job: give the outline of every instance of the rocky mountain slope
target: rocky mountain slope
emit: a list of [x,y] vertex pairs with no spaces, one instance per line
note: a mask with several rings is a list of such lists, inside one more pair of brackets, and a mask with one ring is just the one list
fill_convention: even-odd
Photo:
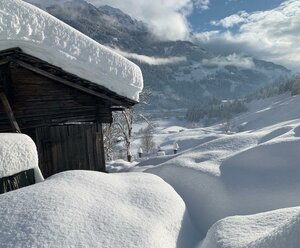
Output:
[[66,0],[54,1],[50,4],[39,0],[31,0],[48,12],[99,42],[115,49],[139,65],[144,73],[145,86],[151,88],[153,92],[149,109],[162,109],[185,108],[207,100],[212,97],[226,98],[241,97],[250,93],[262,86],[276,82],[286,80],[292,73],[284,67],[276,64],[237,54],[232,54],[224,56],[203,49],[198,45],[190,41],[175,41],[163,42],[155,39],[144,23],[133,19],[128,15],[117,9],[107,6],[96,7],[82,0],[76,0],[70,1]]

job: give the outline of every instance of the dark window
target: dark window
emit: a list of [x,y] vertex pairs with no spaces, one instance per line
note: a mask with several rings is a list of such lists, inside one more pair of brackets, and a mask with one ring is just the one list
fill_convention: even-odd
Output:
[[14,190],[24,187],[34,184],[35,184],[34,169],[28,169],[30,170],[23,171],[19,173],[15,174],[11,176],[0,178],[0,194],[8,192]]

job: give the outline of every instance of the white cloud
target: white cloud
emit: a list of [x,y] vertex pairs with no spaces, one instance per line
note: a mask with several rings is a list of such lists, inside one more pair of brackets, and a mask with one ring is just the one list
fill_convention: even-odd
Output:
[[236,14],[232,15],[218,21],[211,21],[211,24],[217,26],[222,26],[225,28],[230,28],[234,26],[242,23],[246,23],[249,16],[249,14],[248,13],[244,11],[241,11]]
[[86,0],[97,6],[102,5],[109,5],[118,8],[127,13],[133,17],[146,23],[153,32],[159,39],[164,40],[185,40],[189,38],[190,29],[187,21],[186,16],[190,14],[194,8],[207,9],[209,5],[209,0],[137,0],[90,0]]
[[222,67],[227,66],[236,66],[248,69],[256,67],[255,66],[255,65],[252,58],[250,57],[245,57],[234,53],[227,56],[220,56],[209,59],[203,59],[202,62],[205,65],[213,65]]
[[134,59],[147,64],[152,65],[159,65],[174,64],[182,62],[184,62],[187,60],[186,57],[170,57],[164,58],[145,56],[147,55],[142,55],[134,53],[130,53],[128,52],[122,51],[116,48],[110,48],[119,54],[129,59]]
[[[249,14],[243,12],[242,17],[239,13],[235,16],[228,17],[215,23],[227,27],[240,23],[239,31],[235,34],[229,30],[223,31],[214,31],[197,34],[198,39],[205,47],[229,53],[236,52],[243,52],[259,58],[275,62],[286,66],[293,69],[300,70],[300,0],[287,0],[277,7],[271,10],[248,13]],[[241,21],[238,17],[242,19]]]
[[195,7],[199,9],[205,10],[209,9],[210,1],[211,0],[195,0],[194,3]]
[[[205,10],[209,8],[210,0],[125,0],[84,0],[96,6],[107,5],[120,9],[135,19],[145,22],[156,37],[161,40],[188,40],[190,37],[190,26],[186,18],[187,16],[191,14],[194,9]],[[54,3],[61,3],[73,0],[24,0],[29,2],[41,4],[48,7]]]

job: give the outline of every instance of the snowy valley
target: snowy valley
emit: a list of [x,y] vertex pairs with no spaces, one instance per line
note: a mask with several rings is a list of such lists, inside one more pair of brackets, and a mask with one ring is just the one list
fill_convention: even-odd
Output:
[[[297,247],[300,242],[297,233],[300,227],[298,223],[300,202],[297,196],[300,189],[299,179],[299,142],[300,114],[299,110],[300,96],[291,97],[288,93],[274,97],[251,102],[249,106],[249,111],[235,117],[232,121],[232,130],[245,130],[225,135],[221,124],[203,128],[190,128],[182,126],[168,126],[172,123],[162,123],[154,135],[154,140],[168,155],[146,159],[138,163],[127,164],[119,161],[109,166],[112,171],[144,172],[157,175],[162,178],[173,187],[184,200],[193,223],[199,231],[199,237],[205,237],[201,247],[213,248],[218,247]],[[173,142],[178,142],[180,148],[178,154],[173,155]]]
[[[105,5],[97,6],[82,0],[28,0],[4,0],[0,4],[0,247],[36,247],[141,248],[300,248],[300,77],[290,77],[297,72],[280,65],[240,53],[222,54],[202,48],[193,33],[188,40],[158,40],[144,22],[136,20],[118,9]],[[197,107],[201,116],[194,122],[188,122],[186,108]],[[245,19],[246,13],[238,12]],[[205,121],[211,113],[210,122]],[[184,11],[175,9],[177,14]],[[203,4],[211,1],[199,1]]]
[[[141,158],[131,163],[119,160],[109,164],[110,174],[84,171],[69,171],[55,175],[41,183],[17,190],[0,196],[1,215],[0,241],[8,247],[16,247],[19,243],[24,247],[59,247],[63,246],[102,247],[184,247],[217,248],[264,247],[269,248],[296,247],[300,244],[299,233],[300,200],[297,196],[300,189],[299,173],[300,114],[298,110],[300,96],[292,96],[285,94],[249,103],[249,112],[236,116],[232,121],[232,130],[242,126],[244,131],[225,134],[221,124],[203,128],[184,126],[182,122],[174,120],[170,122],[161,122],[156,129],[153,140],[166,152],[165,156],[151,155],[151,158]],[[33,155],[28,157],[28,167],[38,162],[33,148]],[[21,141],[11,153],[22,154]],[[17,156],[11,164],[24,162],[23,156]],[[179,143],[178,154],[173,154],[173,142]],[[11,156],[2,157],[1,163],[5,163]],[[138,138],[132,147],[139,148]],[[6,136],[13,141],[16,137]],[[0,150],[2,155],[6,150]]]

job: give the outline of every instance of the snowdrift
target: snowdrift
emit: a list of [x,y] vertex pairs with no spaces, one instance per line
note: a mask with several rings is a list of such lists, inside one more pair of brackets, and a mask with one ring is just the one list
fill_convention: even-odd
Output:
[[43,181],[43,177],[40,170],[38,166],[38,156],[35,144],[29,136],[23,134],[7,133],[1,133],[0,136],[0,178],[7,177],[26,170],[30,169],[34,169],[35,175],[35,181],[39,182]]
[[162,164],[145,171],[157,175],[161,177],[172,186],[181,195],[187,206],[194,222],[204,236],[209,228],[217,221],[223,218],[237,213],[229,199],[230,191],[225,188],[223,183],[220,168],[222,161],[232,154],[237,153],[240,149],[244,150],[257,144],[257,137],[250,134],[241,134],[235,135],[227,136],[210,141],[200,145]]
[[300,207],[283,209],[274,211],[247,216],[239,216],[229,217],[217,222],[209,231],[206,238],[200,248],[242,248],[246,247],[273,248],[295,248],[299,247],[300,241]]
[[[249,123],[243,127],[248,128],[243,132],[219,137],[194,147],[171,159],[145,171],[158,175],[175,188],[184,200],[195,224],[204,236],[211,226],[218,221],[229,216],[254,214],[284,208],[300,206],[299,192],[300,188],[300,155],[299,151],[300,143],[299,133],[300,127],[300,96],[292,97],[284,95],[262,101],[250,110],[251,111],[236,118],[232,122],[236,124]],[[258,120],[255,113],[260,114]],[[264,115],[260,115],[263,111]]]
[[89,171],[69,171],[55,175],[41,183],[0,195],[0,240],[1,246],[8,247],[145,247],[193,247],[199,238],[190,220],[184,203],[172,187],[171,187],[158,177],[149,174],[137,173],[112,175]]
[[0,50],[16,47],[21,48],[24,52],[61,68],[80,77],[105,87],[110,90],[122,96],[138,101],[140,93],[143,87],[143,79],[141,71],[139,67],[125,58],[98,43],[45,12],[27,3],[20,0],[6,0],[0,2]]

